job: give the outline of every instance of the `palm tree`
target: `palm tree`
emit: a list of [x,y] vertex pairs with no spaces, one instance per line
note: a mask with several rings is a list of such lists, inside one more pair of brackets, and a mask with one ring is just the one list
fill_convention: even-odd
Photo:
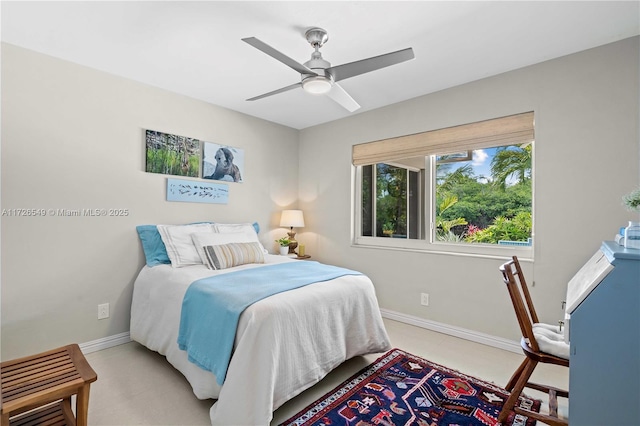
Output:
[[510,177],[515,177],[519,183],[524,183],[531,177],[532,161],[532,145],[529,144],[523,147],[515,147],[511,146],[498,148],[494,157],[491,163],[491,171],[494,183],[502,187],[506,187],[507,181]]
[[473,172],[473,167],[469,164],[459,167],[451,173],[449,170],[453,163],[446,163],[442,164],[437,164],[437,170],[436,177],[438,184],[438,191],[451,191],[459,185],[474,179]]
[[468,224],[465,218],[456,218],[452,220],[446,220],[442,218],[442,213],[458,202],[458,197],[450,194],[445,196],[443,200],[437,205],[436,225],[437,233],[437,239],[441,241],[460,241],[461,238],[453,234],[454,233],[450,230],[455,226]]

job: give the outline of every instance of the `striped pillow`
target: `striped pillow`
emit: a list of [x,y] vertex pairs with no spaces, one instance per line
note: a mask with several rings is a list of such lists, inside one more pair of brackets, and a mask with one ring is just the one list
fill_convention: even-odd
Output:
[[252,242],[250,243],[233,243],[209,246],[205,246],[204,249],[207,259],[208,267],[215,270],[224,269],[245,264],[254,263],[264,263],[264,255],[262,248],[258,242]]

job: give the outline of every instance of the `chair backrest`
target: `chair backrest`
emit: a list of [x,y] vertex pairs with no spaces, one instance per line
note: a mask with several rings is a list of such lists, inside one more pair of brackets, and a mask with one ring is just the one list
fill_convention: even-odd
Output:
[[511,260],[500,266],[500,270],[503,276],[503,280],[507,287],[514,309],[523,337],[528,339],[529,345],[534,352],[539,352],[540,350],[533,333],[533,324],[539,322],[528,287],[517,257],[513,256]]

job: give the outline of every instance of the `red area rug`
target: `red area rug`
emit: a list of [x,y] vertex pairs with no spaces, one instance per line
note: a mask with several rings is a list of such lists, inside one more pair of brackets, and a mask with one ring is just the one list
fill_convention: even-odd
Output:
[[[496,425],[499,412],[508,395],[505,390],[492,384],[437,364],[398,349],[393,349],[330,392],[282,424],[290,426],[369,425]],[[535,420],[511,412],[506,425],[531,426],[535,424]],[[520,398],[520,406],[539,411],[540,400]]]

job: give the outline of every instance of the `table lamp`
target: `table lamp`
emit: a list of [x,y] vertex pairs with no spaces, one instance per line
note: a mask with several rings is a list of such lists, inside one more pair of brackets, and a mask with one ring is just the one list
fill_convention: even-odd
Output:
[[298,244],[295,238],[295,234],[296,234],[293,230],[294,227],[305,227],[303,213],[301,210],[283,210],[282,212],[280,224],[281,227],[290,227],[288,234],[290,242],[289,245],[289,254],[295,254],[295,249],[297,248]]

